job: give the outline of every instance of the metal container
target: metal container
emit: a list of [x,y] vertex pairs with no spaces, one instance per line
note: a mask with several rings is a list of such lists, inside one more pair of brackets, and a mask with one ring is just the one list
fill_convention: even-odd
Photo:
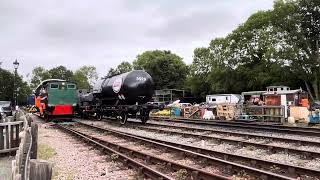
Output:
[[140,70],[136,70],[118,75],[111,77],[104,78],[97,82],[93,89],[93,96],[100,100],[102,104],[107,105],[121,105],[121,104],[125,105],[142,104],[146,103],[151,100],[154,93],[154,83],[152,78],[147,72]]

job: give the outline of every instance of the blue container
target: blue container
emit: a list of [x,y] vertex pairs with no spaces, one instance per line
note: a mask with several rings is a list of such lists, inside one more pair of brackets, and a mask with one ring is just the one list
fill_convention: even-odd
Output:
[[174,111],[174,115],[177,116],[181,116],[181,109],[177,108],[175,108]]
[[320,123],[320,119],[319,115],[310,115],[309,118],[309,123],[313,124],[317,124]]
[[35,96],[33,95],[31,95],[27,97],[27,105],[31,105],[29,106],[35,105]]

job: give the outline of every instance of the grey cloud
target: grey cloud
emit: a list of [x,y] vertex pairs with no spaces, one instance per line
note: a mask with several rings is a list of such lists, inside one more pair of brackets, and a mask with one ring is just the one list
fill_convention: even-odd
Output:
[[230,0],[226,1],[208,0],[201,0],[197,1],[189,0],[180,1],[164,0],[153,1],[143,0],[95,1],[86,1],[70,0],[66,1],[46,0],[32,0],[27,2],[16,0],[0,0],[0,61],[4,61],[2,67],[12,69],[12,63],[15,58],[19,58],[21,65],[18,71],[23,74],[30,73],[33,67],[41,65],[47,68],[51,68],[57,65],[63,65],[74,70],[86,64],[97,66],[100,76],[105,74],[108,68],[116,66],[123,60],[131,61],[135,59],[136,55],[146,50],[159,49],[168,49],[183,57],[187,63],[191,64],[193,49],[200,46],[207,46],[210,40],[216,37],[225,35],[230,32],[239,24],[244,22],[249,15],[258,10],[272,8],[272,0]]

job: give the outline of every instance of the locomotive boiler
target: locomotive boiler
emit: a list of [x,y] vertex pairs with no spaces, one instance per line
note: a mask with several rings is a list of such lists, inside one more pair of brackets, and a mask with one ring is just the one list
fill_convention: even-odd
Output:
[[152,109],[159,108],[146,102],[150,101],[154,93],[154,83],[152,78],[147,72],[140,70],[135,70],[129,72],[114,76],[110,77],[106,77],[101,79],[97,82],[93,88],[92,92],[88,93],[81,92],[79,95],[79,104],[80,114],[84,116],[93,115],[100,119],[104,116],[111,116],[115,117],[119,120],[121,124],[125,124],[128,117],[132,117],[139,118],[144,124],[149,118],[149,114]]

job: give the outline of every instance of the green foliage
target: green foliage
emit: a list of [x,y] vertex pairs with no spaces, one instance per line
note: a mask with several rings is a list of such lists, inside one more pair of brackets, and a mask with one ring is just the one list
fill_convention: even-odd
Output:
[[29,85],[33,88],[37,87],[43,80],[50,79],[62,79],[70,81],[74,81],[74,76],[72,71],[63,66],[58,66],[53,68],[49,70],[47,70],[44,68],[40,66],[36,67],[32,70],[31,80],[31,84]]
[[119,155],[117,154],[112,154],[110,157],[112,161],[113,162],[117,161],[119,159]]
[[77,85],[78,89],[90,89],[90,87],[92,87],[97,79],[98,79],[98,75],[95,67],[93,66],[83,66],[74,72],[74,79]]
[[40,66],[36,67],[32,70],[31,84],[29,85],[33,88],[36,88],[40,83],[42,81],[46,79],[49,79],[51,77],[49,72],[44,68]]
[[119,74],[131,71],[133,68],[131,64],[129,62],[123,61],[119,66],[118,64],[117,70],[119,73]]
[[57,154],[55,150],[56,149],[54,149],[50,146],[46,144],[39,144],[38,149],[38,157],[36,158],[44,160],[48,160],[55,156]]
[[155,83],[156,89],[175,88],[182,88],[184,85],[186,77],[188,73],[188,66],[183,62],[182,58],[177,55],[172,53],[169,51],[153,50],[155,51],[147,51],[137,56],[137,57],[133,64],[134,69],[142,69],[149,73],[152,77]]
[[290,67],[291,71],[298,75],[297,78],[303,81],[312,99],[316,99],[319,100],[320,96],[320,80],[319,78],[320,72],[319,68],[320,64],[319,48],[320,32],[320,1],[316,0],[303,0],[283,2],[283,0],[279,0],[275,2],[273,14],[273,24],[283,32],[285,45],[280,56],[283,59],[287,61]]
[[191,71],[188,80],[188,85],[193,93],[201,96],[212,93],[238,93],[250,90],[263,90],[266,86],[273,85],[287,85],[293,88],[298,88],[303,84],[307,84],[307,90],[312,83],[312,89],[310,93],[315,93],[317,100],[320,92],[319,74],[319,47],[314,47],[319,38],[319,14],[320,8],[319,1],[313,0],[287,1],[277,0],[274,5],[274,9],[267,11],[260,11],[250,16],[246,22],[237,28],[225,38],[218,38],[211,41],[209,47],[195,49],[193,62],[191,66]]
[[59,66],[54,68],[53,68],[48,71],[51,77],[51,78],[56,79],[61,79],[69,81],[73,81],[74,80],[73,73],[72,71],[67,69],[67,68],[63,66]]
[[79,89],[90,89],[98,78],[98,73],[97,75],[96,67],[92,66],[83,66],[76,70],[74,73],[70,70],[63,66],[58,66],[48,70],[40,66],[33,68],[31,79],[31,87],[33,88],[37,87],[40,83],[42,81],[48,79],[61,79],[69,81],[74,81]]
[[187,179],[188,175],[188,173],[186,169],[181,169],[177,171],[176,174],[176,179],[179,180],[183,180]]
[[[13,88],[14,80],[14,73],[11,73],[10,71],[0,68],[0,100],[9,101],[13,101],[13,94],[14,86]],[[16,84],[16,89],[18,89],[17,97],[19,105],[20,104],[24,104],[26,101],[27,97],[31,92],[31,90],[27,83],[25,82],[21,76],[17,75],[16,78],[15,82]]]
[[14,74],[6,70],[0,68],[0,99],[8,101],[8,100],[12,100],[13,96],[13,88]]
[[41,66],[37,66],[32,70],[31,81],[31,87],[34,88],[38,86],[43,80],[50,79],[61,79],[74,81],[74,76],[72,71],[63,66],[58,66],[48,70]]
[[127,61],[123,61],[122,63],[118,65],[116,69],[112,68],[110,68],[107,74],[107,76],[112,76],[128,72],[133,70],[133,69],[132,65],[128,62]]

